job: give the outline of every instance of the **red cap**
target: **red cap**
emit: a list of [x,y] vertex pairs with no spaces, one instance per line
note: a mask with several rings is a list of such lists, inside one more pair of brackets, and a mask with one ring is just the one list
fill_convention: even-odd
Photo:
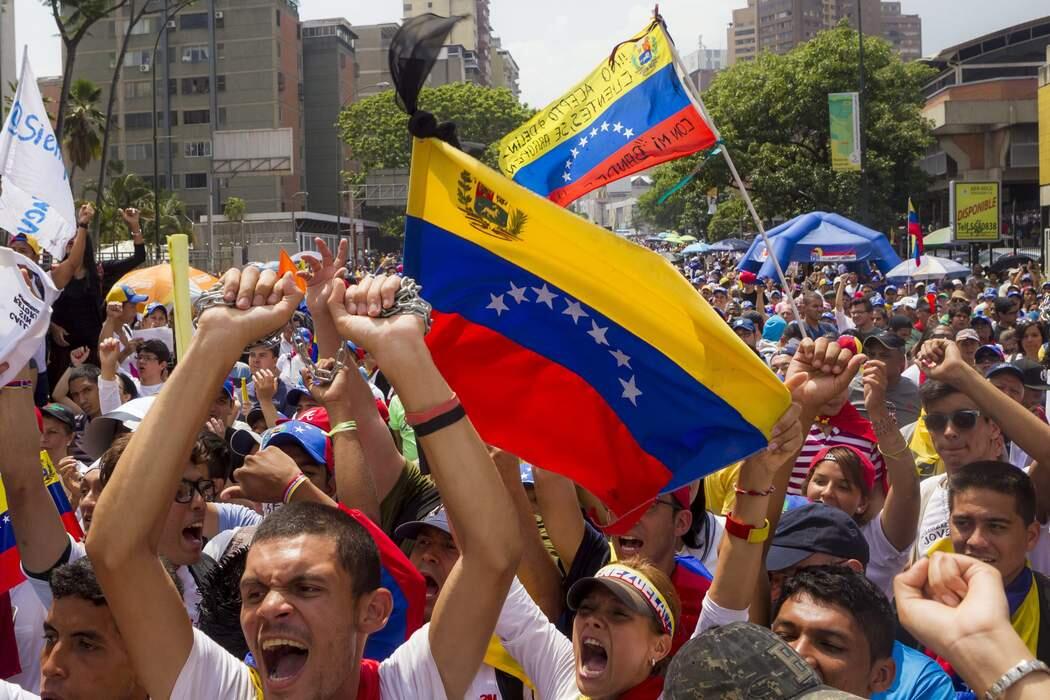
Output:
[[739,277],[740,281],[745,284],[753,284],[757,279],[756,274],[750,271],[740,271]]
[[[313,425],[318,428],[327,433],[331,430],[330,419],[326,409],[322,407],[312,407],[296,417],[297,420]],[[334,472],[334,452],[331,438],[326,438],[326,446],[325,453],[326,465],[330,474]]]

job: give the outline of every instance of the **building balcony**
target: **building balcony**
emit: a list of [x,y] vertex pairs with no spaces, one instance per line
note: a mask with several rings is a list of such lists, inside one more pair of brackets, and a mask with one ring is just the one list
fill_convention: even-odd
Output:
[[922,115],[933,121],[933,133],[937,136],[1003,128],[1013,124],[1037,123],[1036,81],[1034,77],[1019,78],[1004,78],[954,85],[942,89],[928,99]]

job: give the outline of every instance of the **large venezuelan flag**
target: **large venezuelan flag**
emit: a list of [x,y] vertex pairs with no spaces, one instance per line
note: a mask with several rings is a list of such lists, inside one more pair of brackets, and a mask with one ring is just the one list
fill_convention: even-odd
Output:
[[427,340],[437,365],[458,395],[482,437],[534,464],[564,474],[590,490],[621,516],[663,490],[674,488],[764,448],[772,426],[790,403],[788,393],[774,375],[662,257],[612,234],[522,188],[449,145],[430,138],[414,143],[406,226],[405,272],[422,283],[424,297],[433,305],[433,326]]
[[[20,565],[20,561],[14,529],[10,520],[5,492],[0,482],[0,593],[6,592],[24,580]],[[65,528],[76,540],[83,539],[83,532],[63,489],[59,476],[46,451],[42,451],[40,455],[43,480],[56,506]]]
[[711,147],[719,137],[690,92],[674,47],[660,20],[656,20],[642,35],[618,47],[611,62],[605,59],[584,81],[540,111],[520,128],[504,137],[499,144],[499,165],[502,172],[521,185],[563,206],[599,187],[654,166]]

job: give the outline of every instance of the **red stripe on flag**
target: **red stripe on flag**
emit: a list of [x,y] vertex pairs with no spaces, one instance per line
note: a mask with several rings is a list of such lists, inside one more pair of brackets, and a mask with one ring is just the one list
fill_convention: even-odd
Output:
[[[586,488],[620,516],[656,495],[669,483],[672,473],[660,462],[645,451],[615,413],[589,383],[571,371],[485,327],[473,323],[458,315],[432,312],[433,327],[426,339],[439,370],[459,397],[477,431],[485,441],[498,446],[539,467],[557,471]],[[543,432],[525,433],[518,419],[542,417]],[[615,464],[630,465],[616,473],[610,469]],[[494,381],[500,384],[500,392],[491,391]],[[502,397],[514,395],[513,404],[508,404]]]
[[0,592],[5,592],[24,581],[26,576],[21,572],[20,561],[20,556],[17,547],[11,547],[0,553]]
[[81,542],[84,538],[84,534],[74,511],[61,513],[60,517],[66,530],[76,540]]
[[685,156],[710,147],[716,142],[715,136],[703,118],[691,104],[636,137],[572,183],[550,192],[548,198],[563,207],[595,188],[670,160]]

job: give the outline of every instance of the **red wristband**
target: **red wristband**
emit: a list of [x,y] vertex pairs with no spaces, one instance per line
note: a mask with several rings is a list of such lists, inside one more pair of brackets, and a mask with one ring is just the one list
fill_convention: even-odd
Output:
[[413,427],[426,422],[438,416],[448,412],[460,405],[460,401],[454,392],[451,398],[435,406],[423,411],[413,412],[407,412],[405,416],[406,422]]
[[758,491],[740,488],[739,486],[735,488],[735,493],[739,495],[746,495],[759,497],[771,495],[775,489],[774,485],[770,485],[765,491]]

